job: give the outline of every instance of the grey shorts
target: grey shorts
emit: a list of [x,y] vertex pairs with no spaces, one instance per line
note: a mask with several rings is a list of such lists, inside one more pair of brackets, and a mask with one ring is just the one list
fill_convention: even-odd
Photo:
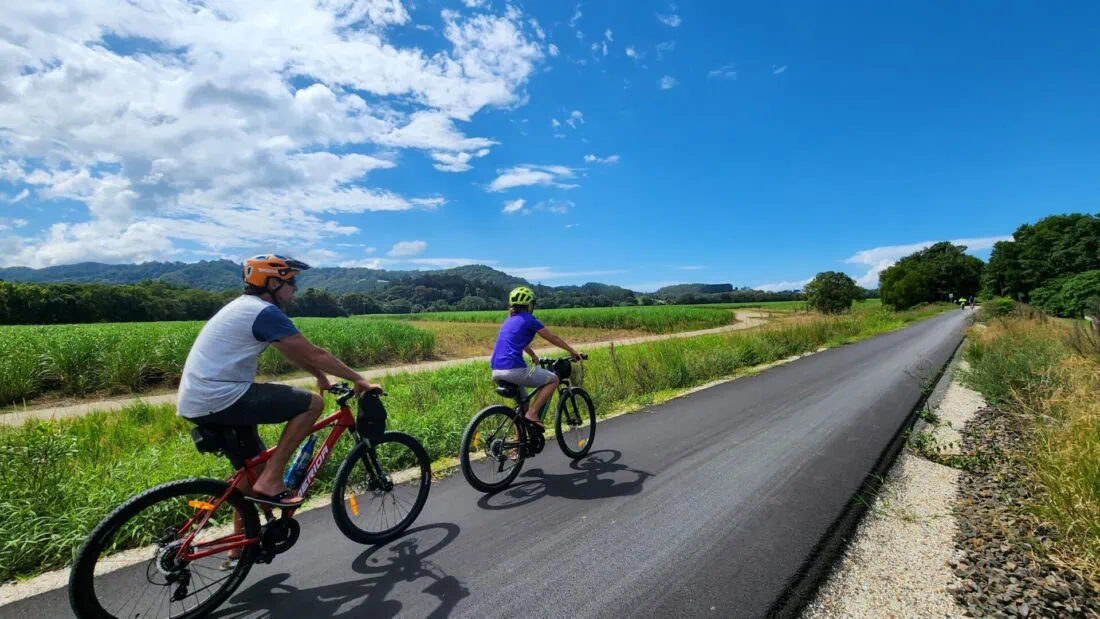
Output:
[[[505,381],[523,387],[537,388],[547,384],[557,377],[553,372],[537,366],[530,367],[500,370],[492,370],[492,381]],[[526,389],[520,389],[526,395]]]

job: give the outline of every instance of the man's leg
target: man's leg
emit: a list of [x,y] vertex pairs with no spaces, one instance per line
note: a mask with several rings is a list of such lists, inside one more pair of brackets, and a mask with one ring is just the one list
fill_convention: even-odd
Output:
[[287,489],[282,479],[285,467],[294,452],[309,434],[312,427],[323,411],[324,401],[320,395],[312,394],[310,405],[307,411],[294,417],[288,421],[271,457],[253,487],[256,492],[269,496],[275,495]]

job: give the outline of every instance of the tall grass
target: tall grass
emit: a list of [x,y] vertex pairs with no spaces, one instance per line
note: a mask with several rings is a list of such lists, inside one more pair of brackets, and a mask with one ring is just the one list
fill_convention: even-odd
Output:
[[1051,524],[1061,538],[1056,549],[1063,559],[1095,578],[1100,575],[1100,349],[1083,347],[1074,327],[1063,322],[1041,318],[1004,317],[996,319],[984,332],[974,332],[966,352],[971,369],[962,374],[963,380],[981,393],[1003,413],[1012,415],[1028,438],[1026,449],[1012,456],[1024,462],[1036,490],[1031,510],[1042,522]]
[[[140,392],[154,386],[175,384],[181,374],[188,353],[203,324],[203,322],[177,322],[25,326],[0,326],[0,340],[5,344],[0,350],[0,405],[16,403],[47,393],[81,396],[96,393]],[[307,338],[350,364],[369,365],[397,361],[415,361],[431,357],[434,349],[434,335],[406,323],[317,318],[298,318],[293,321]],[[282,374],[294,369],[276,350],[268,350],[260,357],[259,372],[268,375]]]
[[[187,476],[227,477],[231,472],[226,460],[197,453],[189,438],[190,423],[176,417],[172,405],[154,406],[139,405],[117,412],[0,429],[0,553],[0,581],[66,565],[84,537],[104,515],[127,498],[158,483]],[[759,364],[893,329],[937,312],[937,307],[903,314],[883,312],[808,320],[793,325],[595,350],[586,363],[584,385],[593,396],[599,416],[651,402],[661,393],[693,387]],[[382,381],[390,395],[385,399],[391,428],[411,433],[423,443],[433,460],[456,456],[462,431],[470,418],[480,408],[503,400],[495,393],[487,363],[478,362],[428,372],[396,374]],[[351,444],[344,440],[322,472],[317,492],[328,492],[337,464]],[[268,444],[273,446],[281,430],[278,426],[265,426],[261,432]]]
[[[687,306],[648,306],[644,307],[623,307],[568,309],[536,309],[535,316],[546,325],[630,330],[641,330],[658,334],[718,327],[729,324],[735,320],[731,313],[720,308]],[[499,323],[508,316],[507,311],[471,311],[467,312],[430,312],[400,315],[389,315],[385,317],[414,321],[482,322]]]

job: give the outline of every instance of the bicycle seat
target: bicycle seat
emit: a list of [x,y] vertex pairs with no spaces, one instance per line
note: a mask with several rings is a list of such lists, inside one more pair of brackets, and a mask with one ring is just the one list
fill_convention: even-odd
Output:
[[507,381],[500,380],[495,381],[498,386],[495,391],[500,395],[511,399],[518,400],[522,399],[523,395],[519,386]]
[[245,427],[206,426],[198,425],[191,429],[191,436],[196,448],[199,452],[226,456],[234,467],[238,469],[244,466],[245,460],[262,451],[264,447],[255,426]]

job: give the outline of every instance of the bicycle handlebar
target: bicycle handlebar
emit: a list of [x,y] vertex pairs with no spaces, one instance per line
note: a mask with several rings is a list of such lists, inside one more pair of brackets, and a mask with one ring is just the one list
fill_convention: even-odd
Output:
[[[573,361],[573,359],[570,355],[565,357],[557,358],[540,358],[539,363],[540,367],[547,367],[551,366],[555,363],[560,360],[566,360]],[[581,352],[580,356],[580,360],[586,360],[589,358],[587,354]]]
[[[327,391],[337,396],[337,404],[340,406],[344,406],[348,400],[355,396],[354,390],[349,387],[349,383],[345,382],[341,382],[328,388]],[[387,395],[383,390],[375,390],[374,392],[380,395]]]

